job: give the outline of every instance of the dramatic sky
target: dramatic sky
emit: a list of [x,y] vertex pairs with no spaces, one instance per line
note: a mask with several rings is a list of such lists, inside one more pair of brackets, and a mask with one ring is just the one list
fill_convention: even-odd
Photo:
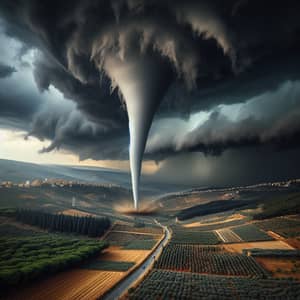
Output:
[[156,105],[146,108],[155,114],[147,141],[144,158],[145,170],[161,181],[199,185],[237,184],[300,177],[300,1],[216,0],[197,1],[155,0],[94,0],[78,1],[0,0],[0,158],[47,163],[83,164],[128,168],[129,131],[127,111],[133,109],[126,98],[152,98]]

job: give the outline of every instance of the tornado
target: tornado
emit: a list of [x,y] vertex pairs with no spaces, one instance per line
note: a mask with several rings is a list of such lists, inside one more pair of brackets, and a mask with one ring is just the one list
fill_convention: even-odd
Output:
[[169,75],[166,67],[153,58],[137,57],[126,58],[125,60],[111,56],[105,59],[104,68],[106,72],[112,80],[112,85],[118,87],[126,106],[129,123],[129,130],[130,138],[129,153],[131,177],[134,205],[135,210],[138,210],[139,198],[139,190],[141,169],[143,156],[148,135],[153,119],[155,113],[168,87],[169,81]]

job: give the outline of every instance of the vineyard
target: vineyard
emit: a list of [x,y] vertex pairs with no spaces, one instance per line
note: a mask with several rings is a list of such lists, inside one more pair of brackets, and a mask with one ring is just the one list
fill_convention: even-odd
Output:
[[217,236],[213,231],[198,231],[200,232],[195,231],[179,230],[173,228],[172,240],[170,241],[173,243],[193,244],[214,245],[220,243],[220,241]]
[[251,257],[240,254],[228,253],[219,247],[202,247],[198,245],[171,244],[164,249],[155,266],[156,268],[163,269],[183,271],[197,273],[201,273],[225,275],[233,275],[257,277],[267,277],[268,275],[266,271]]
[[128,299],[135,300],[140,300],[149,299],[150,294],[152,299],[184,299],[188,300],[209,299],[226,299],[230,300],[235,299],[277,299],[292,300],[300,298],[300,283],[296,281],[284,279],[279,280],[273,279],[258,279],[234,277],[199,275],[200,274],[157,270],[153,270],[139,286],[128,294]]
[[298,220],[288,218],[280,217],[276,217],[278,218],[274,218],[262,221],[256,222],[255,225],[256,225],[260,228],[267,231],[273,231],[284,237],[288,238],[289,237],[295,237],[300,235],[300,221]]
[[258,228],[254,225],[243,225],[241,226],[235,227],[231,229],[234,233],[238,235],[242,240],[246,242],[257,241],[262,241],[273,240],[273,238],[271,237],[263,231]]

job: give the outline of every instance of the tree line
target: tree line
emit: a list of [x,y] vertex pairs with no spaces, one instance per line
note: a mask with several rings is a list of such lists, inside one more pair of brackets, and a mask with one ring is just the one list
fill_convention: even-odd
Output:
[[43,229],[48,230],[54,232],[73,233],[82,235],[86,235],[90,237],[98,237],[102,235],[109,228],[111,224],[110,220],[106,217],[97,218],[90,216],[72,216],[61,214],[55,214],[47,212],[35,210],[24,209],[20,209],[16,211],[16,219],[21,222],[27,224],[40,227]]

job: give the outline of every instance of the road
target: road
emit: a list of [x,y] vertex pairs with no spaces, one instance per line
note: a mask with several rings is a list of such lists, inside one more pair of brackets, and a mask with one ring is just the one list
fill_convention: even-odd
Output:
[[118,284],[113,288],[102,298],[100,299],[109,300],[115,300],[119,298],[124,292],[128,290],[135,281],[141,276],[145,275],[147,272],[152,266],[153,260],[159,256],[160,252],[165,245],[167,244],[171,234],[167,227],[162,225],[158,222],[156,220],[156,223],[164,229],[165,235],[163,239],[158,246],[154,252],[145,260],[143,264],[142,264],[122,281],[120,284]]

